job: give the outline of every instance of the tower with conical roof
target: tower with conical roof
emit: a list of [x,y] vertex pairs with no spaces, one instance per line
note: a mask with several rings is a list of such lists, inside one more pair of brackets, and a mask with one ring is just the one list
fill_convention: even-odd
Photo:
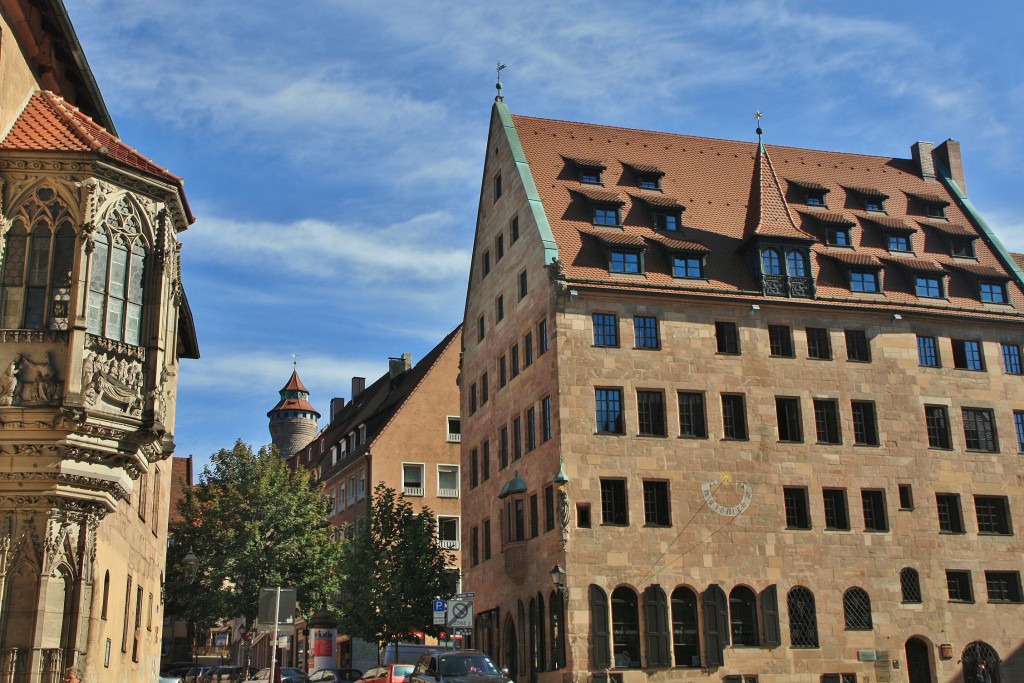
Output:
[[297,374],[297,370],[293,370],[291,377],[279,393],[280,399],[276,406],[267,413],[269,420],[269,428],[273,444],[277,447],[282,458],[288,458],[315,438],[317,434],[319,414],[308,401],[309,392]]

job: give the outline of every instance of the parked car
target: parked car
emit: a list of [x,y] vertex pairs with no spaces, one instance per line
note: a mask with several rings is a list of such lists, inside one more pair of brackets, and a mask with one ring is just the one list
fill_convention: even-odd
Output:
[[454,652],[423,654],[409,678],[407,683],[511,683],[506,670],[499,670],[485,653],[475,650],[462,650]]
[[245,667],[241,665],[224,665],[216,668],[210,675],[210,683],[240,683],[243,679],[243,675]]
[[214,667],[199,666],[190,668],[183,676],[183,683],[201,683],[202,677]]
[[431,645],[415,643],[393,642],[387,644],[384,651],[383,664],[406,664],[415,665],[424,654],[456,650],[452,642]]
[[[308,678],[304,673],[297,669],[288,667],[281,667],[281,683],[308,683]],[[270,673],[270,668],[268,667],[261,670],[254,676],[244,683],[272,683]]]
[[361,680],[363,674],[360,670],[352,669],[325,668],[316,670],[309,675],[309,683],[354,683]]
[[158,679],[158,683],[182,683],[182,676],[169,673],[160,674]]
[[375,667],[364,673],[360,680],[363,683],[405,683],[409,675],[413,672],[415,665],[409,664],[393,664],[384,666]]

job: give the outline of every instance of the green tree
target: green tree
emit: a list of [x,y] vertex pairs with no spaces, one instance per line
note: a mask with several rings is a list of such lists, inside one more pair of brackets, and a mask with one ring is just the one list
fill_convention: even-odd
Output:
[[[222,450],[212,456],[211,465],[204,468],[195,487],[186,487],[178,508],[183,519],[170,525],[171,546],[168,551],[167,612],[204,628],[221,619],[243,617],[252,625],[257,613],[260,587],[296,587],[300,611],[306,615],[328,606],[339,589],[341,544],[332,538],[326,519],[328,502],[305,470],[290,471],[273,447],[262,447],[255,454],[250,446],[239,440],[231,450]],[[190,551],[197,559],[196,571],[190,573],[186,557]]]
[[454,555],[440,547],[436,539],[436,520],[431,510],[425,507],[417,512],[409,501],[384,484],[379,484],[373,491],[366,518],[348,543],[341,562],[342,583],[337,605],[341,615],[339,631],[381,645],[386,642],[399,640],[412,632],[430,630],[432,621],[432,598],[450,598],[454,590]]

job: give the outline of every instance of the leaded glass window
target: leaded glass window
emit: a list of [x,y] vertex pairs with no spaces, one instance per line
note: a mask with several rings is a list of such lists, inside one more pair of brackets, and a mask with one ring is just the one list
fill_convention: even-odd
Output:
[[113,207],[94,238],[94,246],[90,262],[87,329],[92,334],[136,345],[141,343],[144,267],[146,252],[141,233],[141,221],[134,206],[123,197]]

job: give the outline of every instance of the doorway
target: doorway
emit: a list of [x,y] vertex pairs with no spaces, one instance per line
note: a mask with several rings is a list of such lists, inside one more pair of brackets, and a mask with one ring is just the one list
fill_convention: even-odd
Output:
[[931,666],[931,647],[922,638],[915,636],[907,640],[905,647],[908,678],[908,683],[934,683]]

